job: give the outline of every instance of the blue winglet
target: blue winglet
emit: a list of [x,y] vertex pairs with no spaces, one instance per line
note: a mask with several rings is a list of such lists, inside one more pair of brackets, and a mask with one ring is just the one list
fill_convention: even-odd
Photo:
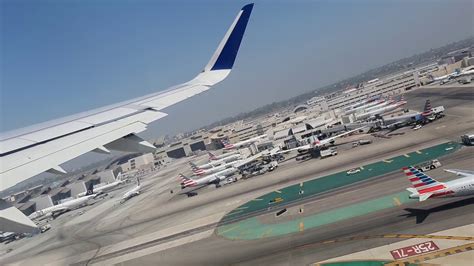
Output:
[[254,5],[253,3],[246,5],[241,9],[242,13],[240,15],[237,22],[233,28],[231,33],[225,43],[217,59],[211,69],[212,70],[232,69],[238,51],[246,28],[248,21]]

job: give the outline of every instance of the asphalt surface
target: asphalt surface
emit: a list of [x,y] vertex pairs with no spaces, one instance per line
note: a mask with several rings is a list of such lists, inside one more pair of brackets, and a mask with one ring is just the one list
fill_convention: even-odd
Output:
[[[219,214],[223,215],[249,200],[279,188],[332,173],[448,141],[459,141],[459,135],[474,130],[474,120],[472,104],[474,87],[463,88],[421,89],[406,94],[409,109],[421,110],[427,97],[431,98],[432,106],[444,105],[447,109],[445,118],[428,125],[418,131],[407,129],[398,130],[404,135],[395,136],[389,140],[379,138],[373,144],[342,152],[336,157],[323,160],[312,160],[301,163],[292,162],[282,166],[274,172],[217,189],[207,187],[198,197],[188,198],[168,192],[177,188],[176,174],[186,167],[186,161],[180,161],[157,174],[151,175],[143,180],[144,192],[122,205],[117,204],[118,198],[128,187],[110,194],[114,197],[85,208],[86,212],[79,217],[76,210],[52,222],[53,228],[47,233],[28,239],[23,239],[4,246],[0,251],[0,262],[4,263],[25,260],[24,264],[53,262],[59,258],[66,258],[67,263],[89,263],[99,259],[106,246],[143,236],[184,223]],[[395,240],[373,239],[358,243],[347,243],[323,247],[297,247],[317,241],[353,235],[389,233],[427,233],[465,224],[473,220],[472,200],[452,199],[444,199],[413,204],[412,208],[433,209],[421,226],[414,223],[416,217],[406,217],[408,211],[393,208],[365,216],[351,219],[285,237],[248,241],[233,241],[214,235],[208,238],[147,255],[131,260],[124,259],[124,264],[136,265],[145,264],[176,265],[219,265],[239,263],[245,265],[266,265],[270,263],[285,265],[296,265],[305,264],[377,246]],[[389,175],[381,179],[373,180],[343,188],[338,193],[319,198],[321,204],[305,207],[316,212],[322,209],[330,209],[334,202],[343,205],[359,198],[375,198],[385,191],[400,191],[407,186],[406,180]],[[462,151],[453,155],[467,157],[454,157],[453,167],[472,169],[473,158]],[[191,230],[156,242],[161,243],[197,233]],[[208,223],[211,229],[220,219]],[[79,259],[73,256],[87,254]],[[4,255],[7,249],[13,250]]]
[[[229,240],[215,235],[211,238],[161,252],[159,256],[160,263],[174,265],[225,265],[229,264],[246,265],[304,265],[386,244],[397,241],[393,239],[373,239],[353,242],[330,244],[323,246],[311,246],[311,243],[351,236],[397,233],[425,234],[471,223],[474,219],[474,197],[432,200],[421,203],[415,201],[411,204],[385,210],[310,230],[282,237],[248,241],[244,240]],[[440,89],[435,92],[431,89],[423,89],[407,94],[409,100],[408,109],[421,110],[427,98],[431,100],[432,106],[444,105],[446,109],[448,121],[438,121],[423,129],[424,136],[432,134],[447,139],[459,138],[450,129],[459,128],[461,122],[473,130],[473,116],[472,102],[474,98],[472,88],[453,88],[452,90]],[[298,206],[313,212],[320,212],[353,202],[394,193],[407,186],[407,180],[399,173],[393,173],[386,176],[342,188],[309,204]],[[468,149],[446,157],[442,162],[445,167],[471,169],[474,161],[472,149]],[[133,260],[128,264],[156,262],[158,255],[154,254]],[[430,171],[431,176],[447,176],[439,170]],[[416,222],[423,219],[422,223]],[[442,129],[436,132],[436,128]]]
[[[361,216],[282,237],[273,237],[255,240],[230,240],[215,234],[210,238],[161,252],[159,256],[160,262],[167,265],[226,265],[230,264],[245,265],[304,265],[386,244],[397,241],[396,239],[371,239],[362,241],[331,244],[320,246],[311,246],[312,243],[352,236],[388,234],[397,233],[424,234],[464,225],[474,220],[474,197],[439,199],[420,203],[416,201],[399,207],[390,208],[367,215]],[[295,208],[304,208],[306,214],[326,211],[359,201],[376,198],[389,194],[398,192],[409,184],[402,173],[392,173],[385,176],[342,188],[311,202],[295,206]],[[445,167],[456,168],[469,168],[474,160],[474,153],[470,149],[447,156],[441,160]],[[125,263],[126,265],[151,263],[157,259],[157,255],[153,254]],[[454,178],[445,174],[440,168],[429,172],[432,177],[440,177],[441,182]],[[263,215],[262,219],[275,219],[274,212]],[[422,222],[417,224],[417,219],[425,218]]]

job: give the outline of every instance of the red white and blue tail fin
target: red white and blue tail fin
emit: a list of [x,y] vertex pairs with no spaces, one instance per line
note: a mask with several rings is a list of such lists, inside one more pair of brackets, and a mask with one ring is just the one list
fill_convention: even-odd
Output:
[[208,151],[209,159],[212,160],[217,160],[217,157],[212,153]]
[[191,167],[192,172],[197,175],[203,175],[205,171],[197,166],[197,165],[191,162],[189,162],[189,163]]
[[429,99],[427,99],[425,103],[425,104],[422,114],[424,116],[429,116],[431,115],[433,111],[432,112],[432,107]]
[[197,185],[197,182],[194,180],[180,173],[179,176],[181,183],[182,187],[186,187],[193,186]]
[[445,184],[434,179],[422,172],[415,168],[410,166],[411,167],[404,167],[403,170],[409,179],[413,187],[413,189],[408,190],[411,192],[415,192],[414,189],[419,194],[419,198],[420,202],[425,200],[435,193],[440,191],[446,188]]
[[234,148],[234,145],[230,143],[227,139],[225,139],[221,140],[221,141],[224,146],[224,149],[230,149]]

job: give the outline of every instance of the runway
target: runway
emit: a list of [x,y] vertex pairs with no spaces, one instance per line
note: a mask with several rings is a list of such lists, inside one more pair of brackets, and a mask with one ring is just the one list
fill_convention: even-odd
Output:
[[[468,223],[474,218],[474,198],[463,199],[442,199],[420,203],[416,202],[398,207],[391,208],[362,216],[284,236],[257,239],[253,240],[231,240],[215,235],[211,238],[186,245],[160,253],[160,261],[172,265],[190,265],[199,261],[198,265],[226,265],[230,264],[245,265],[303,265],[393,242],[400,239],[377,239],[357,240],[338,243],[330,243],[323,245],[310,245],[314,243],[337,239],[343,237],[362,236],[371,236],[383,234],[425,234]],[[305,209],[313,208],[312,212],[321,212],[335,208],[361,198],[376,198],[386,193],[394,193],[407,186],[407,180],[399,173],[394,173],[349,187],[345,187],[310,203],[303,204]],[[444,159],[446,167],[469,167],[468,163],[473,161],[474,157],[471,151],[465,151]],[[410,214],[406,208],[428,210],[429,216],[420,224],[416,224],[417,217]],[[130,265],[134,263],[150,263],[157,258],[152,255],[137,260],[133,260]],[[442,170],[429,171],[433,176],[442,175]],[[205,250],[219,250],[210,256]],[[178,255],[185,253],[185,257]]]
[[[64,262],[84,264],[101,263],[114,244],[123,243],[123,250],[136,247],[142,243],[155,240],[156,245],[168,243],[200,234],[205,239],[180,242],[179,246],[166,248],[158,252],[151,252],[132,259],[125,256],[119,261],[123,264],[135,265],[147,263],[165,265],[226,265],[230,264],[253,265],[299,265],[311,263],[388,243],[397,239],[378,239],[330,244],[323,246],[306,246],[307,244],[349,236],[399,233],[424,234],[464,224],[473,220],[473,199],[443,199],[403,205],[403,208],[433,209],[421,226],[416,224],[416,217],[407,217],[407,211],[396,207],[326,225],[290,235],[253,240],[229,240],[211,232],[224,215],[249,200],[284,187],[395,156],[404,154],[449,141],[459,141],[459,136],[474,129],[474,118],[472,114],[473,87],[453,88],[454,92],[447,89],[420,89],[406,94],[409,108],[421,110],[428,92],[433,106],[444,105],[447,109],[447,117],[426,126],[419,131],[407,129],[399,130],[406,133],[389,139],[376,139],[373,144],[352,149],[341,146],[341,153],[335,157],[323,160],[312,160],[301,163],[291,162],[273,172],[217,189],[209,188],[191,199],[168,192],[177,188],[176,175],[187,163],[182,160],[165,171],[144,179],[145,192],[121,206],[105,201],[86,208],[86,213],[81,216],[65,216],[52,223],[53,229],[45,234],[29,239],[23,239],[6,246],[14,250],[0,257],[2,263],[13,262],[22,260],[23,264]],[[345,206],[352,202],[375,199],[384,194],[400,192],[407,186],[407,182],[400,173],[393,173],[374,180],[370,180],[337,189],[331,194],[318,198],[304,206],[305,212],[322,212]],[[471,148],[463,149],[443,159],[446,167],[470,169],[474,160]],[[434,176],[444,175],[439,169],[431,172]],[[119,195],[124,189],[111,194]],[[457,93],[465,95],[458,98]]]

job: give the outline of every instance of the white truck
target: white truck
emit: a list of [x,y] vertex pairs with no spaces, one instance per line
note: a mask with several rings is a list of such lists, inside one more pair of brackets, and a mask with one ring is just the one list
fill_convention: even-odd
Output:
[[427,171],[435,169],[439,167],[441,167],[441,163],[436,159],[426,162],[423,163],[416,166],[414,167],[416,168],[421,172]]
[[338,154],[336,150],[332,149],[325,149],[327,150],[322,150],[320,151],[320,155],[321,159],[328,158],[326,157],[334,156]]
[[352,147],[358,147],[356,146],[371,144],[372,142],[372,140],[364,139],[360,140],[359,140],[352,143]]
[[462,139],[463,144],[470,146],[474,145],[474,132],[472,132],[461,136],[461,141]]

